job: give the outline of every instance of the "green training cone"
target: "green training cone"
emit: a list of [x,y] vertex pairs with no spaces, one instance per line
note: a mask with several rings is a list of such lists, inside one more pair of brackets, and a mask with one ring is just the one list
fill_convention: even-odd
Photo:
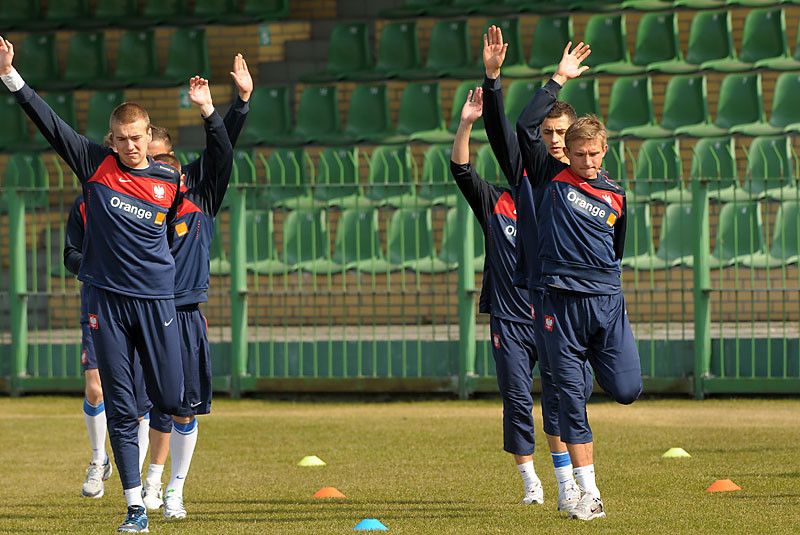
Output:
[[297,466],[304,467],[326,466],[326,463],[316,456],[305,456],[298,462]]
[[673,447],[666,451],[662,456],[664,458],[688,458],[692,456],[682,448],[677,447]]

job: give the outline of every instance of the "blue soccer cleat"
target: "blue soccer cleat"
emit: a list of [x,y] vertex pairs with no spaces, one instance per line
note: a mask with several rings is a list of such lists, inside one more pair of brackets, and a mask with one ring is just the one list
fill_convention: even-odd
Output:
[[145,508],[141,506],[129,506],[126,519],[122,525],[117,530],[117,532],[125,532],[140,533],[149,532],[148,524],[148,520]]

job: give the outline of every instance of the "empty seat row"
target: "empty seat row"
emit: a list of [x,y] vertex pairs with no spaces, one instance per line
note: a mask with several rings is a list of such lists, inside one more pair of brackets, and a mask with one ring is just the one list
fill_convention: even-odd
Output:
[[283,18],[289,14],[289,0],[244,0],[240,9],[239,0],[145,0],[142,9],[138,0],[50,0],[43,11],[41,0],[14,0],[0,3],[0,29],[10,29],[79,28],[112,26],[143,27],[161,24],[173,26],[215,23],[230,24],[251,24],[258,21]]

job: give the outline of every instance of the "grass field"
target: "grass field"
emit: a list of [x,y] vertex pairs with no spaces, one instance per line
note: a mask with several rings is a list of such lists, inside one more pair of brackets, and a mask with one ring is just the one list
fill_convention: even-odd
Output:
[[[627,408],[608,402],[592,403],[589,410],[596,439],[595,464],[608,518],[586,523],[567,520],[555,510],[555,479],[538,417],[535,465],[546,489],[544,506],[522,506],[522,484],[510,456],[502,451],[500,401],[494,399],[462,402],[448,400],[376,402],[215,401],[213,414],[201,419],[199,442],[185,492],[188,519],[168,522],[151,513],[151,532],[169,534],[279,533],[284,534],[349,533],[362,518],[378,518],[394,533],[438,533],[747,534],[799,533],[800,528],[800,400],[642,400]],[[79,497],[89,450],[81,409],[80,397],[31,397],[19,399],[0,398],[0,533],[112,533],[124,518],[124,501],[116,471],[107,483],[106,496],[96,501]],[[708,493],[704,490],[720,478],[730,478],[744,489],[740,492]],[[334,486],[346,494],[346,499],[315,499],[310,497],[323,486]],[[324,468],[300,468],[295,465],[304,455],[317,455],[329,464]],[[660,454],[676,445],[692,453],[692,459],[662,459]]]

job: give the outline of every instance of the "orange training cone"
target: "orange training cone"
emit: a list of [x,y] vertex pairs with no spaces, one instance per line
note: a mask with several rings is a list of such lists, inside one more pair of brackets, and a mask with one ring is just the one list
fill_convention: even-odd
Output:
[[313,495],[313,497],[318,498],[344,498],[347,496],[334,487],[322,487],[318,492]]
[[705,492],[716,492],[733,491],[737,491],[742,490],[741,488],[729,479],[724,479],[715,481]]

